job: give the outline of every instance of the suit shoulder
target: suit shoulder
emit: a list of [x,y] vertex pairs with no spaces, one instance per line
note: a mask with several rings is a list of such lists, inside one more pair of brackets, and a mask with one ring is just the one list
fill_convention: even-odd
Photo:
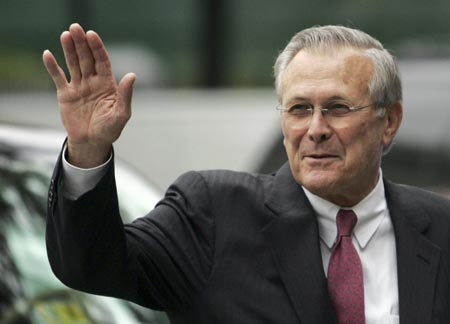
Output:
[[398,190],[405,194],[410,195],[412,199],[419,199],[420,201],[432,203],[440,202],[442,204],[450,206],[450,199],[442,195],[432,191],[422,188],[409,185],[401,184],[390,184]]
[[272,183],[275,176],[271,175],[237,171],[218,169],[215,170],[189,171],[180,176],[176,182],[191,183],[200,182],[213,193],[226,193],[231,191],[235,192],[239,191],[243,192],[248,191],[253,193],[265,191]]
[[438,215],[445,215],[450,222],[450,200],[442,195],[425,189],[413,186],[401,184],[397,184],[387,183],[387,192],[392,199],[398,199],[407,202],[413,206],[419,209],[423,209],[429,211]]
[[431,241],[442,248],[445,247],[448,252],[450,233],[450,200],[441,195],[424,189],[411,186],[386,183],[386,196],[391,214],[396,224],[406,224],[399,220],[404,220],[414,228],[425,235]]
[[208,183],[215,183],[225,185],[247,185],[251,184],[256,183],[262,184],[267,182],[271,183],[274,177],[273,175],[253,173],[249,172],[236,171],[230,170],[217,169],[217,170],[198,171],[198,174],[204,178]]

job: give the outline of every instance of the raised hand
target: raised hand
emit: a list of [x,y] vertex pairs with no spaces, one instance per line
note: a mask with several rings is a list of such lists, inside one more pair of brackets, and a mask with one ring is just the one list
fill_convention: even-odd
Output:
[[112,143],[118,138],[131,115],[131,101],[133,84],[135,80],[135,76],[132,72],[124,76],[118,85],[113,75],[110,61],[105,47],[99,35],[92,31],[85,32],[79,24],[72,24],[68,31],[62,32],[61,41],[67,67],[70,74],[70,81],[66,78],[65,74],[50,51],[46,50],[43,54],[43,62],[48,72],[56,85],[58,102],[63,123],[68,135],[68,143],[69,161],[73,164],[80,167],[93,167],[105,162],[110,153]]

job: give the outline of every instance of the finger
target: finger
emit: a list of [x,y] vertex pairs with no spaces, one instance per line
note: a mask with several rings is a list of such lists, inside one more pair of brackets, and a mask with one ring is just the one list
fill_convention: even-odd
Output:
[[119,83],[118,87],[118,91],[120,104],[123,110],[121,113],[123,113],[126,117],[127,115],[127,120],[131,115],[131,103],[133,91],[133,86],[135,82],[137,76],[133,73],[128,73],[123,77]]
[[81,79],[81,72],[79,64],[78,57],[76,51],[71,34],[67,30],[61,34],[60,40],[63,50],[66,63],[68,69],[71,77],[71,81],[77,81]]
[[56,86],[57,90],[59,90],[66,86],[67,82],[64,72],[59,66],[55,58],[52,53],[48,50],[44,50],[42,58],[45,66],[52,79]]
[[87,31],[86,36],[87,40],[94,59],[95,69],[95,73],[100,75],[107,76],[112,75],[112,71],[110,59],[106,49],[100,37],[96,32],[92,31]]
[[71,34],[77,55],[82,76],[85,77],[92,75],[95,72],[94,67],[94,60],[86,39],[86,35],[82,27],[78,24],[72,24],[69,29],[70,33]]

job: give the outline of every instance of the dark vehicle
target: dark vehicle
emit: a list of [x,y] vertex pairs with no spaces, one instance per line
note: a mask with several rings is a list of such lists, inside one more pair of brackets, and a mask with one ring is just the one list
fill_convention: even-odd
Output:
[[[46,256],[45,239],[45,223],[48,186],[52,170],[64,137],[61,133],[49,130],[0,125],[0,304],[0,324],[99,324],[134,324],[141,323],[158,324],[169,323],[163,313],[155,312],[121,300],[85,294],[68,288],[61,284],[52,273]],[[118,161],[116,169],[119,199],[121,206],[121,212],[125,222],[130,221],[152,209],[161,193],[146,182],[127,165]]]

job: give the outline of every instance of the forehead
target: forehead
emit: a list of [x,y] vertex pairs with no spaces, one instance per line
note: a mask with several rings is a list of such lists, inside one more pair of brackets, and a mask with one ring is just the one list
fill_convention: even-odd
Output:
[[285,70],[282,80],[282,95],[283,101],[293,96],[340,96],[344,97],[361,96],[367,95],[368,91],[368,84],[373,73],[373,64],[370,58],[364,54],[361,50],[352,48],[338,48],[330,52],[326,52],[322,50],[302,50],[294,57]]

